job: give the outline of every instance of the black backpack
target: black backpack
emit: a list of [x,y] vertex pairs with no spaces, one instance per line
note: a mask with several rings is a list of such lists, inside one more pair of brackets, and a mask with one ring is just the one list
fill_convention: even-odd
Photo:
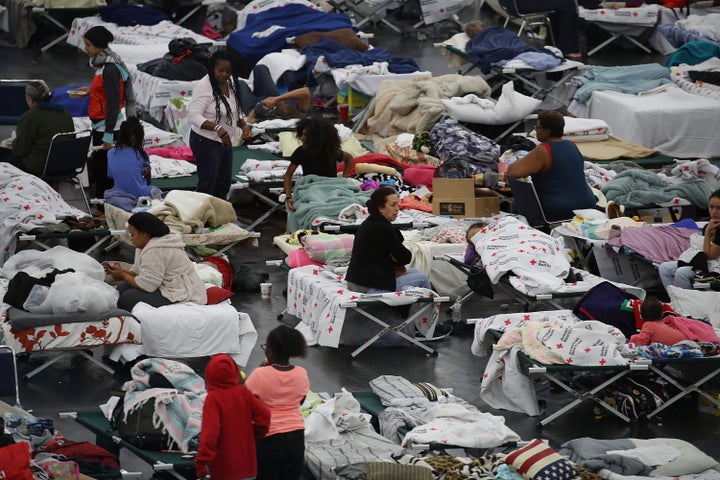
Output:
[[633,312],[621,309],[623,302],[629,299],[638,300],[636,296],[623,290],[609,282],[605,281],[598,284],[593,287],[584,294],[574,307],[573,312],[576,316],[583,320],[596,320],[616,327],[629,339],[632,335],[636,333],[638,326]]
[[467,159],[457,157],[446,161],[436,168],[434,174],[434,178],[454,178],[458,179],[469,178],[473,178],[476,169],[473,166]]
[[[153,416],[155,412],[155,404],[153,399],[149,399],[140,407],[131,412],[124,419],[124,397],[121,397],[112,413],[111,420],[111,426],[116,429],[122,439],[139,448],[146,450],[159,451],[169,448],[171,441],[168,433],[163,433],[162,428],[153,426]],[[152,388],[174,388],[170,382],[162,375],[157,373],[151,373],[149,383]]]

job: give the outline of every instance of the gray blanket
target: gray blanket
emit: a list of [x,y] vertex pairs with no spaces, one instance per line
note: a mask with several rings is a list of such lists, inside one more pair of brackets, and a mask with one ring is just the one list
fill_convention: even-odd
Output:
[[707,199],[713,191],[705,180],[695,180],[674,184],[668,183],[654,172],[640,169],[634,169],[621,172],[611,181],[600,188],[608,200],[612,200],[628,208],[639,208],[651,206],[671,201],[675,197],[686,199],[696,206],[702,208],[707,207]]
[[584,437],[569,441],[561,445],[558,453],[566,457],[571,461],[592,471],[596,472],[604,468],[623,475],[637,475],[646,476],[651,472],[652,468],[635,459],[617,454],[609,454],[605,453],[613,450],[624,450],[636,448],[635,443],[628,439],[602,440]]
[[35,327],[59,324],[94,322],[100,322],[110,318],[119,316],[136,318],[130,312],[120,309],[112,309],[97,315],[85,314],[78,313],[66,316],[62,316],[50,314],[36,314],[14,307],[10,307],[8,311],[8,319],[14,331]]

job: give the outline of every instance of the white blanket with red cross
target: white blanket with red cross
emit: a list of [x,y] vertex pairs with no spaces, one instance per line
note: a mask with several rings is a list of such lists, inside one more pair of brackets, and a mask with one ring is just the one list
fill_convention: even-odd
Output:
[[512,216],[492,217],[487,226],[471,238],[492,283],[497,283],[503,275],[510,271],[529,287],[545,287],[553,291],[561,291],[570,269],[570,264],[562,239],[557,239],[527,225]]
[[541,413],[536,400],[534,386],[518,356],[521,351],[541,364],[562,364],[578,366],[598,366],[627,365],[632,353],[627,349],[625,336],[615,327],[595,321],[580,321],[569,310],[557,311],[508,314],[497,315],[476,321],[475,339],[471,348],[474,354],[482,356],[487,355],[490,345],[486,334],[489,329],[504,331],[503,336],[492,347],[492,354],[488,360],[481,384],[481,399],[494,408],[524,413],[533,416]]
[[[329,270],[310,265],[293,269],[288,273],[287,300],[287,313],[301,318],[301,323],[297,328],[304,334],[309,345],[316,345],[338,347],[347,309],[342,307],[341,303],[352,302],[362,303],[379,301],[391,306],[414,304],[421,298],[433,298],[439,295],[431,290],[420,288],[413,288],[402,291],[374,294],[363,294],[349,290],[342,274],[338,274]],[[419,316],[415,321],[415,328],[426,336],[432,336],[439,317],[439,304],[435,304],[428,314]]]

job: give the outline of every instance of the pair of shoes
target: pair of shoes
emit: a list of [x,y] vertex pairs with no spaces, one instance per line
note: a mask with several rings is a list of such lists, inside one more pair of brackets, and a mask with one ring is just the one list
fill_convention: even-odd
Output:
[[695,275],[694,280],[695,282],[704,283],[711,282],[717,280],[717,278],[711,274],[707,272],[697,272]]
[[432,337],[425,337],[421,332],[416,332],[415,336],[415,340],[422,342],[437,341],[446,338],[452,334],[453,328],[449,323],[435,325],[436,326]]

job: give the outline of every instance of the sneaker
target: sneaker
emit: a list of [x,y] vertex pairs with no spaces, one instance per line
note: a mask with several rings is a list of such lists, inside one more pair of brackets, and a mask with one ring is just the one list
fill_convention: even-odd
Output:
[[422,342],[427,342],[440,340],[446,338],[451,335],[454,328],[450,325],[446,323],[436,325],[433,336],[431,337],[426,337],[420,332],[416,332],[415,337],[416,340]]

